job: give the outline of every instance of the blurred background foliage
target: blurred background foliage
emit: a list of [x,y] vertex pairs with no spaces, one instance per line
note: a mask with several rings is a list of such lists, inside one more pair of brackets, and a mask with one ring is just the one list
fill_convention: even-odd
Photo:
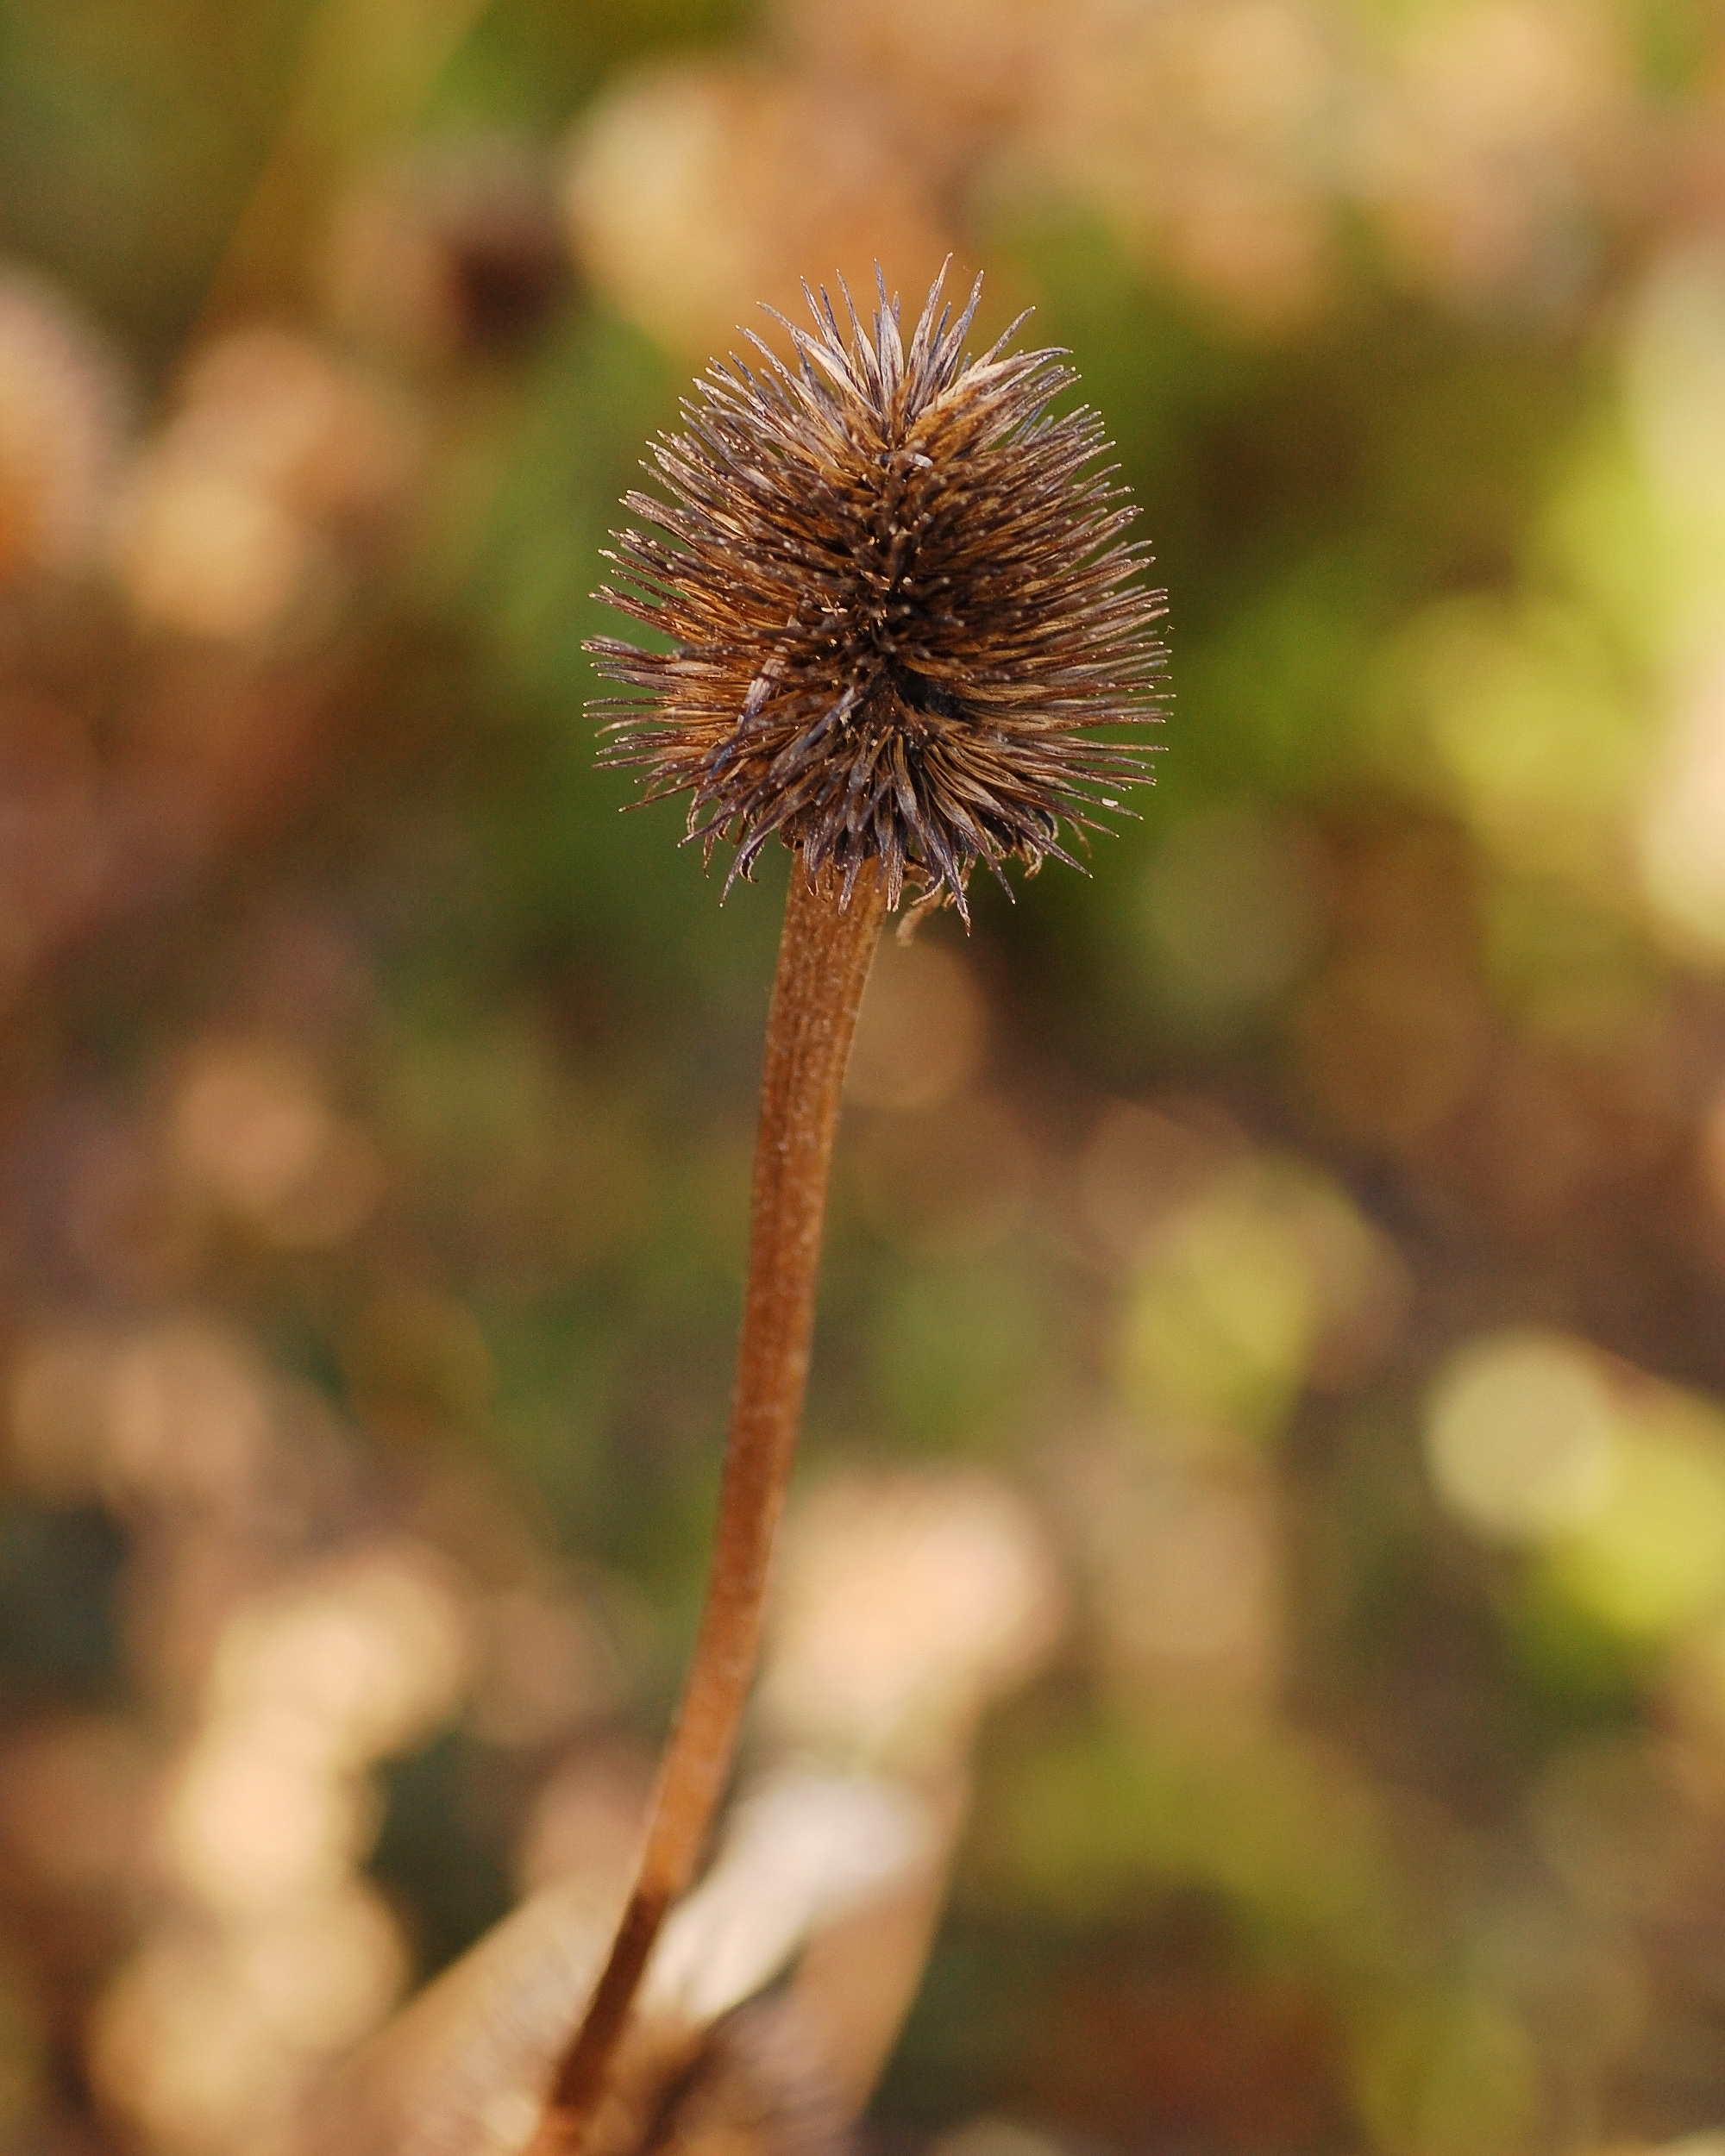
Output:
[[1057,1661],[986,1729],[952,1902],[869,2130],[884,2149],[1383,2152],[1406,2156],[1724,2146],[1725,1638],[1725,31],[1707,0],[0,0],[0,2147],[56,2156],[264,2151],[307,2085],[532,1885],[574,1865],[621,1867],[698,1597],[739,1296],[752,1102],[782,865],[721,906],[668,807],[627,818],[582,716],[603,536],[691,373],[805,276],[921,291],[949,251],[990,336],[1027,304],[1106,417],[1171,593],[1176,691],[1155,791],[1093,860],[885,952],[867,1011],[837,1178],[806,1478],[963,1458],[1034,1507],[1073,1610]]

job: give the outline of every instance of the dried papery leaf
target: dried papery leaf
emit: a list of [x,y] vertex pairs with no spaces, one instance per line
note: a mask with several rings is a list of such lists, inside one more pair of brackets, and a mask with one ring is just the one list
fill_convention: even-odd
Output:
[[[591,2156],[648,2156],[649,2151],[677,2156],[837,2156],[850,2147],[850,2111],[831,2072],[819,2033],[793,1999],[774,1998],[743,2009],[714,2025],[684,2071],[660,2084],[658,2108],[642,2134],[626,2146],[602,2139],[603,2114],[586,2147]],[[626,2074],[630,2057],[626,2052],[620,2065]]]
[[[733,1805],[719,1852],[701,1883],[671,1914],[646,1973],[637,2012],[586,2132],[582,2156],[642,2156],[646,2149],[825,2150],[865,2105],[919,1984],[967,1805],[963,1760],[981,1706],[1020,1685],[1040,1667],[1059,1636],[1064,1599],[1053,1557],[1029,1507],[993,1477],[947,1471],[840,1478],[797,1508],[783,1555],[787,1602],[768,1658],[766,1687],[780,1732],[804,1757],[766,1773]],[[561,2048],[587,2006],[614,1912],[586,1877],[559,1883],[536,1896],[413,2002],[350,2068],[310,2123],[295,2156],[514,2156],[531,2147]],[[927,1702],[913,1716],[914,1772],[859,1773],[848,1763],[881,1741],[879,1683],[844,1681],[853,1648],[876,1669],[869,1639],[885,1610],[907,1601],[938,1609],[942,1633],[938,1716]],[[818,1671],[831,1708],[812,1726],[786,1717],[785,1683]],[[810,1741],[837,1748],[845,1767],[810,1764]],[[787,1988],[768,2005],[760,1996],[789,1971]],[[895,1631],[886,1646],[894,1671],[905,1651]]]
[[786,2003],[795,2009],[806,2040],[817,2044],[835,2097],[847,2118],[860,2117],[887,2063],[918,1989],[945,1898],[950,1862],[968,1811],[968,1784],[956,1771],[932,1780],[918,1791],[929,1831],[921,1854],[848,1906],[840,1906],[810,1938],[788,1984]]
[[[762,2023],[739,2021],[735,2011],[783,1970],[826,1927],[944,1867],[954,1813],[900,1785],[804,1771],[772,1778],[737,1806],[725,1846],[701,1886],[671,1916],[649,1970],[638,2016],[617,2058],[604,2102],[590,2123],[584,2156],[637,2156],[677,2116],[709,2122],[771,2114],[777,2099],[772,2059],[798,2059],[785,2084],[786,2140],[761,2140],[762,2147],[815,2146],[796,2120],[843,2115],[842,2093],[855,2079],[819,2065],[828,2017],[809,2013],[794,2044],[787,2026],[766,2044]],[[301,2156],[511,2156],[530,2142],[558,2054],[590,1996],[608,1928],[588,1882],[560,1883],[533,1898],[427,1990],[353,2064],[316,2113],[298,2145]],[[715,2030],[733,2032],[708,2055]],[[921,1952],[900,1981],[913,1984]]]
[[837,2156],[850,2146],[850,2115],[823,2052],[819,2030],[791,1999],[775,1997],[744,2008],[702,2029],[642,2014],[618,2052],[605,2097],[586,2128],[581,2145],[583,2156]]
[[668,1924],[643,1986],[643,2006],[649,2012],[705,2025],[736,2008],[772,1979],[812,1935],[922,1869],[944,1842],[944,1822],[916,1790],[884,1780],[797,1771],[769,1777],[741,1802],[732,1814],[723,1855],[706,1880],[679,1908]]
[[549,1888],[515,1912],[410,2004],[386,2031],[356,2057],[313,2109],[294,2145],[295,2156],[517,2156],[537,2127],[553,2062],[586,2002],[603,1958],[613,1912],[595,1910],[590,1883],[577,1881]]

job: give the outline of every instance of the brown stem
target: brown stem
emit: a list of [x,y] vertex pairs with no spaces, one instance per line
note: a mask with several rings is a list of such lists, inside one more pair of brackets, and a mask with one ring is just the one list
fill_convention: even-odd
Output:
[[878,879],[857,887],[846,906],[830,869],[812,884],[799,857],[794,862],[768,1029],[755,1165],[745,1307],[708,1590],[693,1655],[660,1772],[637,1882],[584,2021],[561,2062],[539,2147],[575,2149],[597,2103],[649,1953],[666,1912],[689,1884],[731,1767],[759,1651],[770,1558],[795,1450],[806,1382],[830,1163],[846,1063],[885,906]]

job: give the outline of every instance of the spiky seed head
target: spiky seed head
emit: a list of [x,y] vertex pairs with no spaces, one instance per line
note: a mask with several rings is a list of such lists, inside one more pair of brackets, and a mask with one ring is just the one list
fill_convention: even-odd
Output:
[[658,438],[650,454],[669,502],[632,491],[624,505],[649,529],[624,530],[608,555],[619,574],[599,596],[668,640],[663,651],[602,637],[589,643],[603,674],[637,693],[598,705],[611,732],[605,761],[648,768],[645,799],[688,793],[690,837],[737,843],[732,875],[748,875],[774,832],[801,853],[810,874],[832,863],[847,900],[866,864],[878,862],[890,906],[906,889],[951,899],[967,919],[966,882],[979,860],[997,875],[1014,855],[1032,872],[1049,854],[1069,862],[1062,824],[1081,831],[1149,771],[1140,743],[1091,738],[1088,729],[1134,727],[1157,715],[1162,596],[1138,580],[1148,551],[1124,536],[1137,511],[1101,460],[1109,444],[1088,408],[1053,417],[1050,401],[1077,379],[1055,350],[1007,351],[1013,329],[978,358],[963,350],[982,280],[955,321],[937,280],[906,349],[897,309],[877,275],[880,300],[870,334],[845,290],[849,335],[825,293],[809,296],[814,331],[793,327],[794,367],[749,331],[754,358],[713,363],[681,407],[687,431]]

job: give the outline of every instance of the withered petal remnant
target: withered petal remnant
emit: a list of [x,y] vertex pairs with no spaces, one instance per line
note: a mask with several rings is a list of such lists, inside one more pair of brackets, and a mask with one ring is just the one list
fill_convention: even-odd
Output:
[[845,290],[849,337],[825,292],[808,295],[816,329],[794,328],[794,368],[749,331],[755,358],[713,363],[682,408],[687,432],[659,438],[651,453],[669,502],[633,491],[624,505],[651,529],[624,530],[609,555],[619,575],[598,595],[668,640],[668,651],[593,639],[601,672],[638,694],[605,699],[597,708],[612,729],[605,761],[648,768],[645,799],[690,793],[689,837],[737,845],[731,876],[748,875],[774,832],[801,852],[811,875],[831,862],[847,899],[866,863],[879,862],[889,907],[906,887],[950,897],[967,919],[966,883],[978,860],[996,874],[1013,855],[1033,871],[1048,854],[1070,862],[1061,825],[1089,826],[1149,771],[1143,745],[1088,737],[1087,729],[1133,727],[1158,716],[1163,595],[1138,580],[1149,550],[1125,536],[1137,512],[1113,474],[1100,418],[1085,407],[1055,417],[1050,402],[1077,379],[1055,350],[1006,351],[1013,329],[977,359],[963,352],[982,280],[957,318],[941,302],[942,272],[906,345],[882,280],[871,337]]

